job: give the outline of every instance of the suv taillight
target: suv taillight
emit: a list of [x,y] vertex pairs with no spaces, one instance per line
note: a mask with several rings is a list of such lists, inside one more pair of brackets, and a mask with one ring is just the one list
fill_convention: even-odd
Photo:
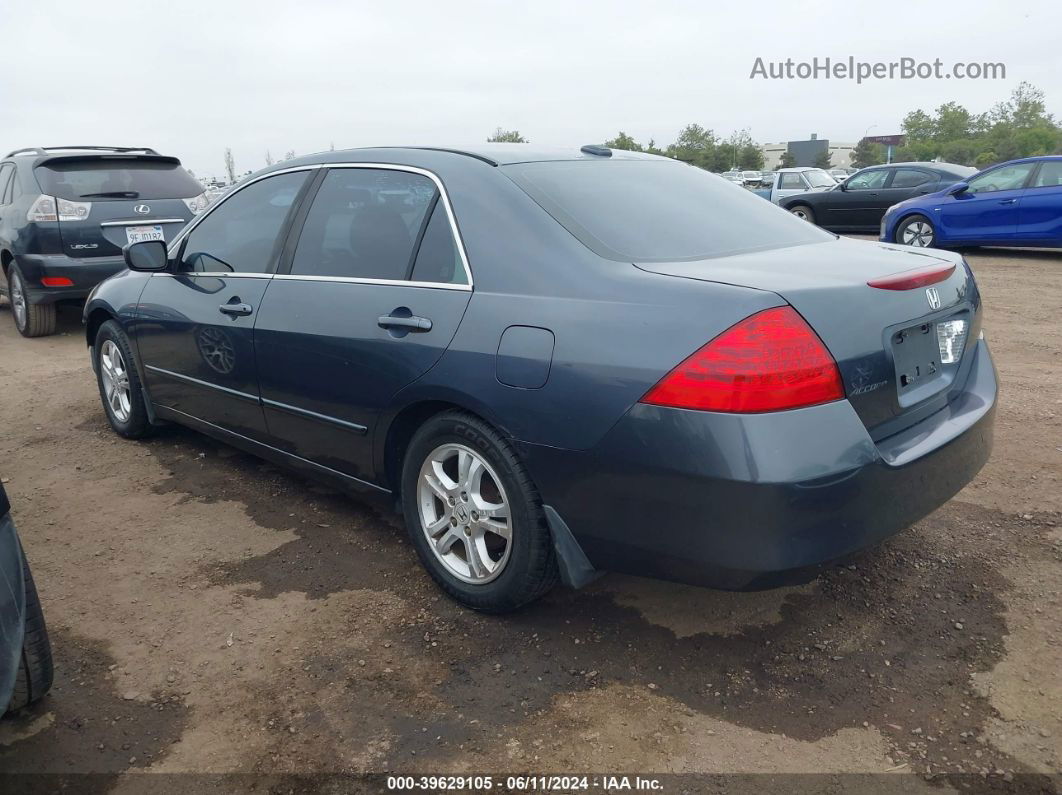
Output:
[[739,322],[712,340],[675,367],[640,400],[644,403],[678,408],[737,413],[768,412],[815,405],[844,398],[844,390],[836,362],[819,337],[791,306],[763,310]]
[[27,221],[33,222],[76,221],[86,219],[91,211],[92,204],[88,202],[76,202],[47,195],[40,195],[31,205],[27,215]]

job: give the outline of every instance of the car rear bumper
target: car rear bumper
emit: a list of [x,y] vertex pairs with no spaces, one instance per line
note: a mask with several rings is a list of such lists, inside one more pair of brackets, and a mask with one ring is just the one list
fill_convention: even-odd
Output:
[[[53,303],[65,300],[83,300],[97,284],[112,275],[126,268],[123,257],[74,258],[61,255],[21,255],[18,259],[18,265],[24,277],[27,297],[31,304]],[[44,286],[41,280],[47,277],[69,279],[73,285],[58,287]]]
[[523,451],[544,501],[565,520],[593,567],[731,589],[768,587],[803,577],[809,567],[836,560],[897,533],[939,507],[973,479],[990,455],[997,387],[994,365],[983,339],[973,351],[974,358],[966,384],[945,408],[895,436],[874,442],[847,400],[797,410],[751,416],[680,410],[636,404],[594,450],[580,453],[525,444]]

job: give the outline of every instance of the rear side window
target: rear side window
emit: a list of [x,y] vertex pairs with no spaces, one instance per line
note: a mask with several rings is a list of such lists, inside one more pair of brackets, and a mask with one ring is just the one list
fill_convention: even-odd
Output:
[[273,267],[278,236],[307,176],[306,170],[270,177],[251,184],[235,193],[220,204],[192,229],[183,245],[182,269],[186,271],[213,273],[242,272],[270,272]]
[[1033,188],[1046,187],[1056,187],[1062,185],[1062,161],[1044,161],[1032,185]]
[[452,284],[468,284],[467,278],[446,211],[441,199],[438,199],[424,233],[416,258],[411,277],[412,281]]
[[931,182],[936,181],[937,177],[927,172],[916,169],[904,168],[900,168],[895,171],[891,185],[892,188],[905,188],[916,187]]
[[526,163],[502,167],[504,172],[582,243],[601,256],[615,261],[638,262],[693,260],[828,240],[833,236],[776,207],[750,191],[744,191],[697,167],[666,160],[616,160],[612,161],[561,161]]
[[204,192],[202,186],[180,165],[168,160],[97,158],[77,158],[50,162],[35,169],[35,174],[44,194],[74,201],[95,201],[141,199],[150,200],[192,198]]
[[[414,266],[414,256],[418,242],[439,253],[434,262],[422,270],[437,277],[444,272],[446,235],[453,239],[444,213],[445,228],[435,221],[434,211],[439,204],[435,183],[429,177],[404,171],[360,168],[336,168],[327,174],[314,200],[299,238],[291,268],[291,274],[365,279],[406,280]],[[426,282],[440,278],[424,278]],[[447,275],[452,278],[452,266]]]
[[805,189],[805,185],[798,172],[788,172],[781,175],[779,186],[782,189]]
[[8,204],[12,201],[11,190],[11,184],[14,173],[14,166],[8,163],[0,166],[0,205]]

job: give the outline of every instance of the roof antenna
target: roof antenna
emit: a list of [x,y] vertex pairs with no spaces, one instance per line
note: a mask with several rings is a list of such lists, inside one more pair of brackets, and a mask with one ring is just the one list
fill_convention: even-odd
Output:
[[585,145],[581,147],[580,151],[587,154],[605,157],[612,157],[612,150],[606,146],[598,145]]

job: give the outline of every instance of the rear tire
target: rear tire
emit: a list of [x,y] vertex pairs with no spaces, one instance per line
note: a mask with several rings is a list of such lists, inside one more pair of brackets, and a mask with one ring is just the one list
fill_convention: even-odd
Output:
[[810,206],[802,204],[798,204],[790,207],[789,210],[793,215],[806,221],[813,224],[815,223],[815,215]]
[[14,712],[42,698],[50,689],[53,679],[53,663],[50,643],[40,602],[27,560],[23,557],[23,565],[25,588],[26,618],[22,650],[18,672],[11,698],[6,712]]
[[936,243],[935,229],[932,223],[927,217],[920,215],[914,215],[905,219],[897,226],[894,238],[896,243],[918,247],[933,247]]
[[17,264],[11,263],[8,275],[9,299],[16,328],[22,336],[31,338],[54,334],[56,329],[56,304],[31,304],[26,293],[25,280]]
[[107,418],[113,430],[122,437],[130,439],[139,439],[150,435],[154,430],[146,410],[146,396],[142,386],[131,346],[125,333],[116,320],[108,320],[102,324],[98,330],[93,350],[99,392]]
[[[490,613],[504,613],[518,608],[544,595],[558,582],[559,574],[551,537],[538,492],[512,447],[494,428],[474,415],[452,410],[429,418],[412,437],[404,457],[401,481],[401,504],[411,539],[421,561],[438,585],[451,597],[469,608]],[[479,472],[463,478],[459,470],[464,460],[467,472]],[[493,530],[482,531],[483,526],[500,528],[500,535]],[[441,478],[434,474],[445,469]]]

